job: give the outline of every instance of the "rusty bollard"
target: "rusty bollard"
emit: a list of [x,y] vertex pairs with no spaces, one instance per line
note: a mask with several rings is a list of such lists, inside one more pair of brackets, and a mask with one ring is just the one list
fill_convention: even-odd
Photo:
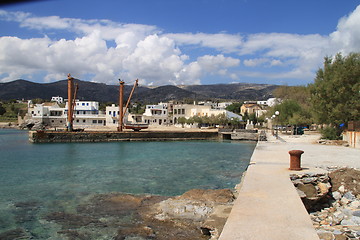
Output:
[[301,165],[301,155],[305,152],[301,150],[291,150],[290,152],[289,150],[290,158],[290,166],[289,170],[293,170],[298,171],[302,170]]

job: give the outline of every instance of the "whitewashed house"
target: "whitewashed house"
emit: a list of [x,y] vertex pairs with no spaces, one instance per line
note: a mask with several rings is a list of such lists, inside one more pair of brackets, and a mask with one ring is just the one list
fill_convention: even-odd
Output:
[[[99,111],[99,103],[95,101],[76,101],[75,103],[74,114],[74,119],[73,124],[74,128],[78,127],[83,128],[88,127],[105,126],[106,124],[106,118],[105,114]],[[64,114],[67,115],[68,103],[67,101],[66,104]]]
[[57,103],[31,104],[29,102],[28,108],[27,119],[31,119],[35,122],[41,123],[47,126],[56,127],[65,127],[66,125],[66,118],[65,109],[60,107]]
[[143,121],[151,125],[168,125],[172,123],[172,119],[169,116],[169,103],[164,103],[160,102],[159,104],[155,105],[146,105],[145,112],[143,115]]

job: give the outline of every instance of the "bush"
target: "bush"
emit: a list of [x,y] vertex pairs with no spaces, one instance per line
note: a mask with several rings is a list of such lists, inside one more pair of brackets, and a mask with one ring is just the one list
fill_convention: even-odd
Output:
[[341,140],[341,135],[340,137],[341,131],[342,130],[332,127],[326,127],[320,130],[321,136],[321,138],[331,140]]

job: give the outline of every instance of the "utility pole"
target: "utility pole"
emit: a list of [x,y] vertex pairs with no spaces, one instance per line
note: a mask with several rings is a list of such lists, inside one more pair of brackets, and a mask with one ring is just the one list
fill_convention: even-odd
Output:
[[123,82],[120,78],[119,80],[120,85],[119,88],[119,112],[118,127],[118,131],[122,132],[123,130],[123,119],[124,115],[123,110],[123,103],[124,87],[124,80]]

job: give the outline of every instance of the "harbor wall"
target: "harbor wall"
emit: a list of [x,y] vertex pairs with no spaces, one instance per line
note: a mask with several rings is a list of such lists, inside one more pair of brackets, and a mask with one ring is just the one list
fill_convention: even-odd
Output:
[[217,132],[98,132],[100,131],[92,132],[73,132],[47,131],[29,131],[29,141],[34,143],[67,142],[105,142],[128,141],[167,141],[190,140],[216,140],[220,137]]

